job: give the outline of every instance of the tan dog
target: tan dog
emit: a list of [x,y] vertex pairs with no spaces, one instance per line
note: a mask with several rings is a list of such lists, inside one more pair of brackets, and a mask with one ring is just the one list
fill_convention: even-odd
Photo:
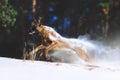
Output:
[[[77,52],[75,53],[79,53],[80,57],[84,60],[87,61],[91,60],[90,59],[86,51],[87,50],[85,50],[80,47],[71,45],[68,41],[67,43],[67,40],[56,32],[53,28],[46,26],[40,24],[40,20],[39,19],[39,23],[33,22],[32,25],[32,27],[33,25],[42,37],[42,43],[38,46],[32,51],[31,52],[30,54],[32,55],[36,54],[37,51],[41,49],[46,48],[45,52],[45,56],[47,60],[48,58],[48,54],[50,50],[54,49],[58,48],[56,49],[63,48],[68,48],[73,50]],[[33,57],[32,59],[34,59]]]

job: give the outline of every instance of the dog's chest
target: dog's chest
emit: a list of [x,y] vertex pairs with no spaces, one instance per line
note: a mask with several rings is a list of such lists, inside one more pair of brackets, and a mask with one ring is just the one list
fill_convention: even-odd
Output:
[[43,38],[42,40],[42,44],[45,46],[49,46],[52,42],[49,38]]

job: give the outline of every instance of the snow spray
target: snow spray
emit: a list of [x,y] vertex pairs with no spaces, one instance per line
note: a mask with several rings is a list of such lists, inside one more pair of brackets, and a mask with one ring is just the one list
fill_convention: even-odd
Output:
[[[117,63],[117,65],[120,64],[120,48],[118,47],[114,47],[106,45],[105,46],[105,42],[100,41],[96,40],[91,40],[89,39],[89,35],[83,35],[85,36],[80,36],[77,38],[67,39],[69,38],[63,38],[64,40],[68,40],[66,41],[73,45],[80,46],[87,50],[88,54],[92,60],[92,62],[101,63]],[[61,50],[56,50],[52,52],[53,53],[49,55],[53,58],[53,62],[54,60],[57,61],[71,63],[80,63],[85,62],[81,59],[80,59],[79,55],[77,55],[75,51],[68,49],[59,49]]]

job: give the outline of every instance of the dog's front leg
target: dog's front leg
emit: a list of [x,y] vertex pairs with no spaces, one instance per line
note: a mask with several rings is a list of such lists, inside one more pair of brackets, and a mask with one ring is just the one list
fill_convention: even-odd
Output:
[[45,54],[46,60],[50,60],[48,58],[48,52],[52,49],[56,47],[58,43],[56,42],[52,42],[52,44],[47,47],[45,51]]
[[30,52],[30,60],[35,60],[36,54],[37,51],[45,47],[41,44],[41,45],[38,46]]

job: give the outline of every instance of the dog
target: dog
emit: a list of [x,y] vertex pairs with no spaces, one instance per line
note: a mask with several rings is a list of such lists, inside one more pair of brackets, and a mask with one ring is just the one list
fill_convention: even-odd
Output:
[[[34,60],[33,54],[34,56],[38,50],[45,48],[45,56],[47,60],[49,60],[48,55],[49,51],[53,49],[55,49],[68,48],[73,50],[77,52],[78,54],[79,52],[80,57],[85,61],[90,61],[90,58],[88,54],[87,55],[87,51],[82,48],[78,46],[74,46],[72,45],[68,42],[67,41],[66,39],[59,34],[52,28],[41,24],[41,19],[37,20],[39,21],[34,20],[32,23],[32,26],[37,30],[39,35],[42,36],[42,40],[41,44],[36,47],[35,49],[30,52],[31,58],[32,59]],[[35,32],[33,31],[31,34],[32,34]]]

